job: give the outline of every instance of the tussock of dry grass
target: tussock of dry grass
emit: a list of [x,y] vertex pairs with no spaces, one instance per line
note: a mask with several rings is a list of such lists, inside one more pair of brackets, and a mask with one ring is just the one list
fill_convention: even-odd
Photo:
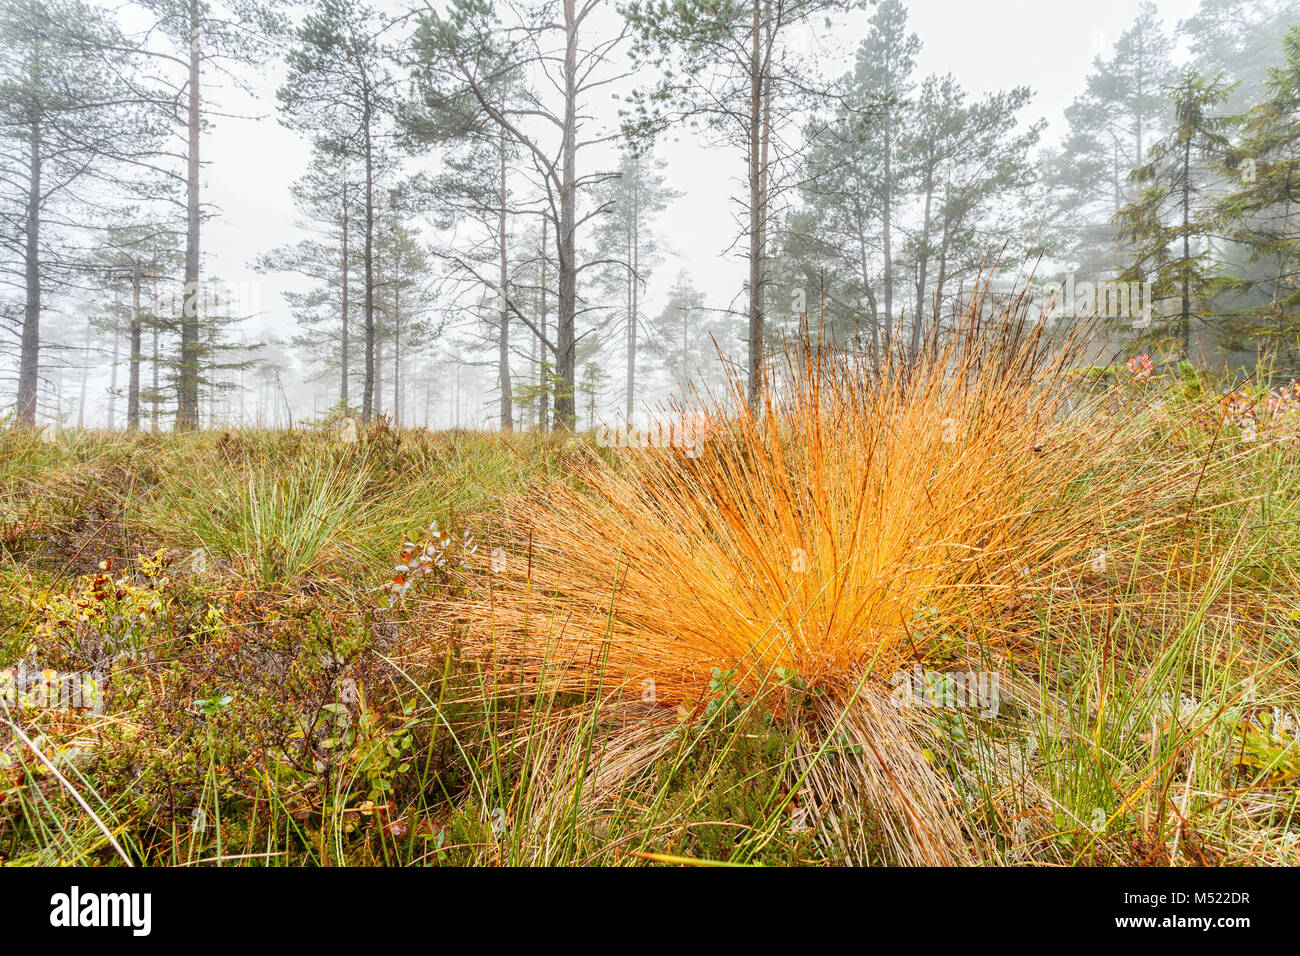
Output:
[[853,756],[833,753],[806,762],[812,784],[833,812],[857,817],[863,804],[876,807],[901,858],[933,863],[968,860],[953,807],[953,793],[909,738],[910,711],[889,708],[890,675],[944,657],[978,665],[1015,648],[974,645],[973,635],[995,633],[1028,596],[1086,576],[1099,548],[1122,551],[1155,528],[1187,518],[1202,462],[1169,457],[1156,468],[1136,469],[1138,432],[1124,416],[1095,415],[1067,371],[1078,361],[1079,341],[1050,342],[1041,327],[1010,312],[987,322],[975,308],[957,332],[929,346],[915,363],[876,365],[869,358],[793,351],[759,415],[717,400],[703,410],[711,431],[698,458],[664,447],[628,449],[615,464],[592,455],[574,483],[551,481],[507,509],[518,536],[503,573],[494,575],[480,600],[461,607],[470,622],[468,645],[532,686],[575,691],[627,691],[698,715],[719,672],[742,693],[757,695],[767,684],[792,682],[812,693],[819,716],[806,724],[810,756],[832,733],[846,740]]

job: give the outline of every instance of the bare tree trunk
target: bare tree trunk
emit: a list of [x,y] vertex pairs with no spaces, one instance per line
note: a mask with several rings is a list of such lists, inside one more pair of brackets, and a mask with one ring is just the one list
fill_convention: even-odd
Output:
[[682,327],[681,350],[677,373],[680,388],[684,395],[689,377],[689,370],[690,356],[688,344],[689,340],[689,328],[690,310],[685,308],[682,310]]
[[151,429],[154,434],[158,433],[160,429],[159,374],[160,357],[159,352],[159,334],[156,325],[152,331],[152,393],[151,397],[152,413]]
[[41,308],[41,292],[39,246],[41,202],[41,143],[42,129],[40,116],[33,114],[30,124],[31,133],[29,159],[28,198],[26,214],[25,257],[25,273],[26,295],[21,345],[16,411],[16,419],[19,425],[34,427],[36,418],[39,371],[39,328]]
[[576,223],[575,219],[576,179],[577,23],[574,0],[563,0],[566,42],[564,58],[564,111],[560,197],[560,219],[557,237],[557,250],[559,265],[559,280],[556,348],[558,353],[555,377],[555,428],[572,430],[576,425],[575,394],[576,336],[575,329],[576,297]]
[[115,429],[115,419],[117,396],[118,366],[119,362],[120,338],[121,328],[116,320],[112,330],[112,359],[110,367],[110,384],[108,396],[107,427],[110,432]]
[[374,400],[371,413],[376,417],[382,414],[383,375],[384,357],[383,351],[384,341],[377,335],[374,348],[374,361],[375,371],[373,385]]
[[343,167],[342,200],[342,276],[341,303],[341,354],[340,399],[344,414],[348,414],[349,406],[349,290],[349,216],[347,182],[347,165],[345,160]]
[[549,397],[548,377],[549,363],[546,346],[543,340],[547,332],[547,238],[548,220],[543,216],[542,223],[540,302],[539,342],[540,362],[538,369],[538,428],[543,432],[549,429],[548,413]]
[[1114,208],[1115,215],[1119,213],[1123,206],[1123,196],[1120,184],[1120,162],[1118,141],[1113,139],[1112,148],[1112,184]]
[[929,257],[929,249],[931,226],[931,212],[934,186],[933,179],[933,162],[927,166],[925,182],[925,198],[921,241],[919,251],[916,286],[915,318],[911,336],[911,355],[914,361],[919,354],[923,316],[926,308],[925,297]]
[[499,198],[498,221],[499,281],[498,289],[500,301],[498,347],[498,381],[501,392],[500,401],[500,426],[503,431],[512,431],[513,407],[512,385],[509,358],[509,312],[507,304],[508,288],[508,275],[506,229],[507,199],[506,132],[503,126],[499,133]]
[[639,288],[640,280],[639,257],[640,182],[641,171],[638,160],[634,165],[636,179],[633,183],[629,249],[630,281],[628,304],[626,419],[630,424],[635,412],[635,390],[639,311]]
[[1189,240],[1190,208],[1190,169],[1191,135],[1185,139],[1184,148],[1182,206],[1182,270],[1181,293],[1181,333],[1184,359],[1190,358],[1190,334],[1191,328],[1190,305],[1190,244]]
[[750,88],[749,165],[748,173],[749,189],[749,303],[747,357],[747,399],[750,409],[757,412],[760,404],[763,336],[763,244],[760,171],[762,86],[760,48],[760,0],[752,0],[752,36]]
[[141,274],[139,263],[135,261],[132,266],[132,307],[130,333],[129,381],[127,403],[127,429],[132,432],[138,431],[140,422],[140,366],[142,358],[142,329],[140,308]]
[[208,368],[208,385],[209,391],[208,414],[208,428],[216,428],[218,392],[216,364],[214,360],[210,358]]
[[85,409],[90,361],[91,325],[88,318],[85,333],[83,352],[83,362],[79,393],[78,406],[77,429],[84,429],[85,423]]
[[[533,335],[530,346],[530,358],[532,365],[537,371],[537,380],[539,385],[541,380],[541,364],[542,356],[539,351],[542,347],[539,339]],[[531,401],[526,403],[523,413],[526,427],[530,429],[535,428],[537,424],[537,397],[534,393]]]
[[886,351],[892,351],[893,341],[893,288],[892,231],[892,129],[887,117],[885,129],[882,212],[883,280],[884,303],[885,311],[884,343]]
[[394,345],[393,368],[393,423],[395,427],[400,427],[401,417],[401,379],[400,375],[401,361],[400,336],[401,328],[400,297],[400,276],[395,276],[394,285]]
[[189,0],[190,46],[188,92],[187,197],[187,229],[185,259],[185,280],[183,312],[181,323],[181,347],[178,392],[177,426],[182,432],[199,428],[198,385],[199,340],[200,216],[199,188],[200,176],[200,15],[199,0]]
[[938,272],[933,296],[934,300],[932,314],[937,332],[941,314],[944,289],[948,277],[947,268],[949,236],[946,224],[939,251]]
[[364,309],[365,357],[362,414],[363,423],[371,419],[376,401],[376,350],[374,312],[374,274],[373,261],[374,255],[373,150],[371,131],[371,104],[367,93],[364,103],[362,121],[365,161],[364,232],[364,249],[363,253],[365,277]]
[[[865,217],[866,213],[857,197],[854,198],[856,230],[859,256],[859,267],[864,295],[870,308],[869,319],[870,325],[872,362],[878,361],[880,353],[880,335],[876,296],[871,281],[867,249],[867,242]],[[857,334],[856,348],[862,348],[860,329]]]

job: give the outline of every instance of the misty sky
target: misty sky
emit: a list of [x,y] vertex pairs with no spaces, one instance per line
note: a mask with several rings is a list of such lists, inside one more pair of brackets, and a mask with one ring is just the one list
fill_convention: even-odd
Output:
[[[1037,93],[1025,119],[1046,118],[1050,125],[1043,142],[1055,144],[1064,129],[1063,110],[1080,91],[1094,55],[1106,52],[1137,14],[1138,0],[1090,0],[1084,3],[1036,3],[1025,0],[913,0],[908,5],[911,24],[923,42],[917,74],[951,72],[974,95],[1026,83]],[[310,153],[305,139],[280,125],[274,114],[274,91],[284,71],[278,64],[255,83],[263,98],[260,104],[226,89],[217,94],[231,112],[262,110],[258,119],[216,119],[203,144],[205,155],[204,200],[221,208],[221,215],[205,228],[209,272],[231,282],[262,281],[265,320],[281,331],[291,320],[278,291],[299,287],[291,276],[260,276],[247,267],[250,259],[268,248],[301,238],[288,187],[304,170]],[[659,232],[678,255],[668,258],[658,272],[665,281],[685,267],[715,305],[738,295],[745,265],[736,255],[722,259],[722,252],[736,233],[734,204],[727,197],[739,194],[743,163],[733,151],[700,146],[686,134],[676,141],[666,135],[657,150],[675,188],[685,193],[660,220]],[[849,16],[839,39],[818,38],[828,72],[838,75],[850,67],[855,46],[866,35],[869,10]],[[1196,10],[1197,0],[1157,0],[1168,29]],[[669,281],[651,284],[648,311],[654,312]],[[607,111],[612,120],[617,104],[609,103]]]
[[[1042,117],[1050,123],[1041,143],[1056,146],[1064,130],[1063,109],[1080,93],[1095,54],[1109,55],[1114,42],[1137,15],[1138,0],[1036,3],[1025,0],[911,0],[910,25],[923,41],[916,75],[951,72],[972,96],[1025,83],[1036,92],[1032,106],[1021,115],[1026,123]],[[218,208],[220,213],[204,226],[205,275],[254,289],[261,314],[246,325],[250,338],[289,337],[296,329],[281,292],[305,287],[307,281],[289,274],[260,275],[249,267],[258,254],[302,237],[288,188],[309,162],[308,141],[278,123],[274,93],[283,75],[283,65],[272,62],[261,76],[250,76],[254,97],[227,85],[208,94],[226,112],[247,114],[247,118],[216,116],[204,137],[203,201]],[[643,314],[656,315],[677,272],[685,268],[713,308],[739,302],[746,267],[739,248],[726,252],[738,232],[735,197],[742,194],[743,159],[733,151],[705,146],[688,130],[678,137],[664,136],[655,152],[681,196],[658,222],[656,231],[669,255],[650,279]],[[840,75],[850,67],[856,45],[866,34],[870,9],[850,15],[835,31],[807,31],[805,49],[816,49],[826,75]],[[1196,11],[1197,0],[1158,0],[1167,31]],[[613,123],[618,105],[611,100],[600,115]],[[582,162],[592,165],[598,153],[588,152]]]

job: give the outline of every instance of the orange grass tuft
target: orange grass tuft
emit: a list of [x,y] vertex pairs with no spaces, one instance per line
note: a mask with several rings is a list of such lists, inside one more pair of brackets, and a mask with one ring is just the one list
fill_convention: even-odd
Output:
[[915,713],[890,706],[891,676],[942,657],[975,666],[1014,649],[993,647],[1006,619],[1035,593],[1094,574],[1098,550],[1120,554],[1155,524],[1182,521],[1192,504],[1200,461],[1171,461],[1135,472],[1140,431],[1078,390],[1081,338],[1054,341],[1015,307],[989,322],[976,305],[956,330],[909,362],[875,363],[867,356],[791,348],[761,412],[753,415],[736,400],[708,402],[709,436],[695,458],[671,446],[624,449],[611,462],[590,453],[569,481],[552,480],[506,509],[517,540],[479,598],[464,604],[468,650],[493,660],[501,690],[523,684],[555,690],[623,692],[700,713],[716,668],[747,697],[792,681],[814,691],[822,715],[796,715],[799,723],[853,747],[829,759],[815,740],[802,760],[814,791],[840,794],[842,814],[877,805],[899,855],[924,863],[967,860],[949,785],[930,769],[909,736]]
[[970,632],[1064,572],[1085,573],[1096,548],[1113,548],[1126,520],[1153,508],[1195,472],[1197,462],[1171,463],[1159,482],[1128,483],[1122,421],[1086,422],[1065,412],[1076,395],[1069,372],[1078,342],[1047,343],[1039,325],[983,325],[972,315],[963,328],[909,367],[875,368],[866,357],[796,352],[787,359],[783,384],[758,416],[715,402],[707,413],[712,433],[695,459],[672,447],[626,448],[615,465],[592,454],[571,484],[554,480],[507,508],[513,527],[523,530],[488,595],[468,606],[471,645],[487,646],[540,680],[571,689],[591,686],[597,669],[605,682],[640,688],[650,679],[663,703],[695,702],[707,688],[713,667],[732,672],[738,687],[758,687],[780,672],[797,675],[805,685],[849,692],[868,672],[884,677],[951,649],[938,635]]

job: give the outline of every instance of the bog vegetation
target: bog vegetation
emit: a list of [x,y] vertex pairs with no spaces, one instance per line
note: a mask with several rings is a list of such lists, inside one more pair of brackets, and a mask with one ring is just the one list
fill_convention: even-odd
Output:
[[[7,708],[0,762],[0,852],[8,862],[296,864],[859,863],[1296,863],[1297,680],[1300,390],[1224,390],[1204,373],[1080,366],[1076,342],[1046,339],[1040,323],[974,313],[916,363],[875,366],[805,344],[791,348],[760,413],[737,401],[698,402],[699,447],[597,448],[590,436],[492,435],[369,427],[160,435],[4,433],[2,525]],[[93,678],[78,706],[50,699],[62,674]]]
[[[989,90],[988,52],[1007,43],[996,16],[936,61],[901,0],[303,0],[0,0],[0,863],[149,865],[804,864],[1078,865],[1299,863],[1300,673],[1300,7],[1295,0],[1174,0],[1137,3],[1125,25],[1106,4],[1075,3],[1024,16],[1026,84]],[[1072,100],[1050,147],[1032,87]]]

